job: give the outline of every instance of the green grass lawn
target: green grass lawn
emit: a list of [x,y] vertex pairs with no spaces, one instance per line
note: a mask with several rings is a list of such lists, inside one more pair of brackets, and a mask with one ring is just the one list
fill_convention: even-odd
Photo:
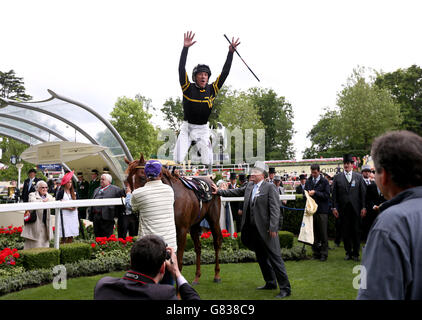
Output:
[[[360,262],[343,261],[345,250],[341,247],[329,251],[329,256],[327,262],[321,262],[317,260],[289,261],[285,262],[287,271],[292,288],[292,295],[284,300],[348,300],[356,298],[357,290],[353,288],[352,282],[356,274],[352,273],[353,267]],[[201,265],[202,276],[199,283],[195,288],[203,300],[260,300],[273,299],[278,292],[277,290],[259,291],[255,288],[264,284],[258,263],[244,263],[240,264],[220,264],[222,283],[213,283],[214,265]],[[67,290],[55,290],[51,284],[36,288],[32,288],[2,296],[0,300],[93,300],[93,289],[97,281],[106,275],[120,278],[125,272],[114,272],[108,274],[72,279],[67,280]],[[193,281],[195,273],[195,266],[184,266],[182,272],[188,281]],[[330,247],[335,246],[330,241]]]

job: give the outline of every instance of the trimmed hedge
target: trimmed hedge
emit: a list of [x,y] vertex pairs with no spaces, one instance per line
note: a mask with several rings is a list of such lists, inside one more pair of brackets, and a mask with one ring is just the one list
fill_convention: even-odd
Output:
[[62,244],[60,247],[60,262],[61,264],[72,263],[82,260],[87,260],[91,258],[91,246],[87,243],[69,243],[67,244]]
[[[228,249],[230,252],[230,248],[235,251],[239,249],[248,249],[244,245],[241,240],[241,232],[237,233],[237,238],[233,239],[223,238],[223,242],[222,249]],[[294,236],[292,232],[286,231],[279,231],[280,248],[288,248],[288,249],[292,248]],[[201,239],[201,244],[202,250],[213,249],[213,242],[212,237],[208,239]],[[186,239],[185,252],[190,251],[194,251],[194,246],[193,241],[190,236],[190,234],[188,234]]]
[[293,246],[294,237],[293,233],[292,233],[288,231],[279,231],[278,234],[279,236],[280,248],[284,248],[291,249]]
[[32,248],[34,249],[29,249],[18,251],[22,258],[20,259],[23,267],[27,270],[41,269],[50,268],[60,264],[60,250],[52,248]]
[[[65,264],[66,272],[68,278],[87,276],[89,276],[123,270],[128,270],[130,265],[130,258],[127,254],[126,256],[109,257],[90,260],[84,260],[74,263]],[[38,269],[24,272],[15,277],[9,277],[4,279],[0,279],[0,295],[6,294],[14,291],[18,291],[30,287],[39,286],[53,282],[54,276],[52,268],[47,268],[45,269]]]

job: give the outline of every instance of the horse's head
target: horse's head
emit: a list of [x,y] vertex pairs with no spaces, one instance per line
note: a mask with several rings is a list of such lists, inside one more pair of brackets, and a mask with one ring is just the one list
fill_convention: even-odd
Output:
[[127,175],[127,182],[132,190],[134,190],[145,185],[146,181],[146,177],[145,174],[144,169],[146,162],[144,158],[142,153],[139,160],[135,160],[131,162],[127,159],[125,157],[125,161],[128,165],[128,166],[125,172]]

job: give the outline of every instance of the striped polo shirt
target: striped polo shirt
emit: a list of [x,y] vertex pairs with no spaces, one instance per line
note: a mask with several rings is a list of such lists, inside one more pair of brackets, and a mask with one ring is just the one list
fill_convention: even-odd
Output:
[[146,183],[144,187],[140,187],[133,191],[131,200],[132,212],[139,212],[139,236],[143,236],[151,234],[162,236],[167,244],[171,247],[177,250],[176,232],[174,210],[174,191],[170,186],[165,184],[160,180],[153,180]]

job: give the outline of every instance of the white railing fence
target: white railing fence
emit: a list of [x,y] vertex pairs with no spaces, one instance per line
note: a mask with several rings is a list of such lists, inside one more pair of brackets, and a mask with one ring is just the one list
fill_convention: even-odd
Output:
[[[23,211],[28,210],[51,209],[56,209],[55,220],[55,231],[54,248],[59,249],[59,233],[58,233],[60,222],[60,209],[64,208],[75,207],[91,207],[100,206],[125,205],[125,198],[109,198],[107,199],[97,199],[77,200],[59,201],[37,202],[18,203],[14,203],[0,204],[0,213],[5,212]],[[226,202],[233,202],[244,201],[244,197],[221,197],[221,201]],[[280,195],[280,200],[295,200],[295,195]]]

